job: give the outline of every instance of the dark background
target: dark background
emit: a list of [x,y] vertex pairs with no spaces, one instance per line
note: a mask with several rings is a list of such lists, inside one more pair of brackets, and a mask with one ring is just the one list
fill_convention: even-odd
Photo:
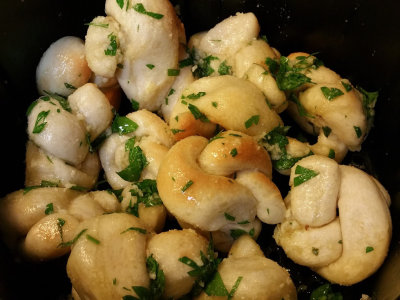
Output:
[[[266,35],[271,46],[277,48],[283,56],[296,51],[319,52],[318,57],[329,67],[355,84],[363,87],[369,91],[380,91],[380,96],[376,108],[375,126],[364,143],[362,151],[348,156],[345,162],[357,165],[378,178],[391,194],[394,234],[391,248],[392,256],[398,256],[399,250],[400,181],[399,156],[400,106],[398,98],[400,94],[400,29],[399,22],[400,1],[375,1],[337,0],[317,1],[273,0],[269,1],[219,0],[175,0],[174,4],[180,4],[180,11],[188,36],[199,31],[207,30],[226,17],[235,13],[252,11],[256,14],[261,26],[261,34]],[[84,24],[90,22],[96,15],[104,15],[104,0],[71,0],[67,1],[33,0],[0,0],[0,90],[1,166],[0,197],[23,187],[26,134],[26,122],[25,111],[29,104],[38,97],[35,82],[35,70],[42,54],[52,42],[63,36],[72,35],[84,38],[87,28]],[[39,265],[19,262],[0,241],[0,299],[65,299],[71,288],[65,270],[66,258]],[[291,270],[291,276],[299,289],[299,299],[307,299],[310,291],[324,281],[307,269],[296,266],[286,258],[270,237],[273,228],[264,226],[260,242],[266,254]],[[377,290],[376,281],[380,277],[376,275],[361,283],[349,288],[334,286],[334,290],[343,292],[344,299],[359,299],[362,292],[371,295]],[[285,194],[288,179],[275,174],[275,178]],[[393,287],[400,286],[399,275],[392,277]]]

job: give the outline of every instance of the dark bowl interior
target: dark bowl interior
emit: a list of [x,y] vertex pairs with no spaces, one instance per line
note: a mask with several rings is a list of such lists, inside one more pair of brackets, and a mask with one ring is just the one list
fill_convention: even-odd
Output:
[[[369,91],[379,91],[380,95],[376,108],[375,124],[363,146],[363,151],[349,154],[345,161],[358,166],[379,179],[388,190],[392,198],[393,238],[389,258],[379,272],[363,282],[350,287],[333,286],[335,290],[343,292],[344,299],[360,299],[362,293],[374,295],[379,299],[395,299],[399,296],[400,276],[399,272],[391,274],[390,268],[400,270],[399,256],[400,176],[399,161],[399,146],[395,139],[400,136],[400,106],[397,99],[400,94],[400,78],[398,74],[400,67],[400,26],[398,26],[400,2],[390,1],[329,0],[325,1],[267,0],[177,0],[171,2],[179,4],[181,16],[188,35],[210,28],[224,18],[237,12],[254,12],[259,19],[262,34],[267,36],[269,43],[284,55],[295,51],[316,52],[326,65],[353,82]],[[2,138],[2,165],[0,197],[23,187],[26,134],[26,122],[25,111],[29,104],[38,97],[35,82],[35,69],[42,54],[52,42],[63,36],[72,35],[84,38],[87,28],[84,24],[90,22],[96,15],[104,15],[104,1],[96,0],[77,1],[21,0],[1,0],[0,5],[0,102]],[[65,271],[66,257],[45,264],[34,264],[21,261],[0,242],[0,299],[66,299],[71,287]],[[260,242],[265,254],[290,270],[293,279],[299,290],[299,299],[308,299],[311,290],[325,281],[307,269],[294,265],[273,242],[270,236],[273,227],[264,226]],[[284,196],[287,190],[288,178],[277,175],[275,176]],[[384,288],[381,277],[389,271],[390,280]],[[391,290],[392,295],[384,298],[382,293],[390,293],[385,290]]]

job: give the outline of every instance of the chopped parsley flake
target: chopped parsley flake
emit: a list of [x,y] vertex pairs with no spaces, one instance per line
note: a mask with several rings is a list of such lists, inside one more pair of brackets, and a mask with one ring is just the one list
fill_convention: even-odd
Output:
[[356,126],[353,126],[356,134],[357,138],[360,138],[362,136],[362,132],[360,127]]
[[139,13],[144,14],[151,17],[156,19],[160,19],[164,17],[162,16],[164,15],[156,13],[147,11],[142,3],[138,3],[133,6],[133,8],[134,10]]
[[104,50],[104,54],[107,56],[116,56],[117,50],[118,49],[117,38],[113,33],[112,33],[108,35],[109,41],[110,39],[110,44],[108,46],[106,50]]
[[124,4],[124,0],[116,0],[117,3],[121,9],[123,8]]
[[335,157],[335,153],[334,149],[330,149],[328,155],[329,158],[334,159]]
[[132,110],[135,111],[139,110],[139,106],[140,106],[139,102],[138,102],[134,99],[133,98],[130,100],[131,104]]
[[82,186],[74,185],[76,186],[71,186],[70,189],[73,190],[77,191],[86,192],[90,189],[87,188]]
[[84,229],[80,231],[71,241],[65,242],[60,243],[57,247],[68,247],[74,244],[88,229]]
[[57,221],[57,226],[60,234],[61,242],[63,242],[63,232],[62,227],[65,225],[66,221],[64,219],[60,218],[58,218]]
[[295,65],[291,66],[287,57],[281,55],[279,62],[270,58],[266,58],[266,63],[269,68],[270,72],[276,80],[277,85],[280,90],[285,91],[290,91],[295,89],[306,83],[310,83],[311,79],[305,75],[300,72],[308,69],[314,64],[314,60],[311,64],[306,64],[302,63],[307,60],[297,62]]
[[312,247],[312,253],[316,256],[318,256],[319,252],[319,249],[314,247]]
[[238,154],[238,152],[236,148],[233,148],[230,152],[231,156],[234,157]]
[[347,93],[348,92],[352,90],[352,88],[351,84],[349,84],[343,81],[341,81],[341,83],[345,89]]
[[231,136],[238,137],[243,137],[239,134],[231,133],[228,134]]
[[330,88],[323,86],[325,87],[321,87],[321,90],[326,99],[330,101],[344,94],[340,89],[336,88]]
[[94,26],[98,27],[107,28],[109,27],[109,24],[105,23],[92,23],[94,22],[83,24],[89,26]]
[[257,125],[259,122],[260,117],[259,115],[255,115],[251,117],[244,123],[246,129],[247,129],[253,125]]
[[206,115],[201,112],[198,108],[198,107],[194,105],[189,103],[188,108],[189,110],[192,114],[196,120],[198,119],[203,122],[210,122]]
[[198,60],[194,61],[194,63],[196,66],[196,68],[193,73],[195,77],[200,78],[209,76],[214,73],[215,70],[210,66],[212,60],[218,60],[218,58],[210,55],[208,57],[202,58]]
[[95,238],[92,236],[88,234],[86,234],[86,236],[87,240],[88,240],[98,245],[99,243],[100,245],[100,241]]
[[129,231],[136,231],[142,234],[146,234],[148,232],[145,229],[137,227],[131,227],[121,232],[121,234],[123,234]]
[[330,127],[326,126],[323,126],[322,129],[325,136],[325,137],[329,137],[329,136],[331,132],[332,131]]
[[343,296],[338,292],[334,293],[329,283],[327,283],[325,284],[320,286],[313,291],[312,292],[310,298],[310,300],[343,300]]
[[151,70],[156,66],[152,64],[145,64],[147,65],[145,66]]
[[125,147],[125,151],[129,151],[129,164],[126,168],[116,173],[123,179],[130,182],[134,182],[139,180],[143,169],[147,166],[148,162],[142,150],[139,146],[134,146],[135,142],[135,138],[132,138],[126,141]]
[[362,88],[361,87],[357,87],[357,89],[361,92],[362,96],[362,103],[363,109],[367,119],[367,131],[372,127],[375,113],[374,108],[379,94],[376,90],[376,92],[368,92]]
[[178,259],[181,262],[192,268],[192,270],[188,272],[189,275],[196,278],[191,294],[192,298],[199,295],[206,285],[207,287],[217,271],[218,266],[222,259],[217,258],[217,254],[214,250],[212,234],[205,255],[201,250],[200,253],[201,260],[203,264],[199,266],[195,261],[188,257],[182,257]]
[[36,100],[32,102],[29,106],[26,112],[26,116],[29,116],[34,107],[38,104],[38,101]]
[[48,215],[54,213],[54,210],[53,203],[49,203],[46,205],[45,214]]
[[34,189],[40,188],[43,187],[58,187],[58,184],[50,181],[42,180],[40,185],[38,185],[26,187],[23,190],[23,194],[25,194]]
[[178,76],[180,74],[180,70],[178,69],[168,69],[167,73],[169,77],[170,76]]
[[370,246],[369,246],[367,247],[366,248],[366,253],[368,253],[374,250],[374,248]]
[[254,228],[252,229],[248,232],[244,231],[246,230],[240,229],[231,229],[230,232],[231,237],[235,240],[239,238],[241,236],[245,234],[248,234],[253,237],[254,235]]
[[243,220],[245,221],[241,221],[236,224],[242,225],[251,223],[247,220]]
[[224,284],[220,274],[219,272],[216,272],[213,277],[212,279],[206,287],[204,291],[208,296],[217,296],[221,297],[228,296],[229,294]]
[[199,92],[196,94],[192,93],[192,94],[187,95],[189,96],[182,96],[182,98],[188,98],[186,99],[196,100],[206,95],[206,92]]
[[232,67],[226,64],[226,61],[224,61],[219,65],[218,72],[221,75],[231,75],[232,73],[231,69]]
[[213,102],[211,103],[213,107],[217,108],[218,107],[218,103],[217,102]]
[[171,129],[171,131],[174,135],[181,132],[182,132],[186,131],[182,129],[173,129],[175,128]]
[[111,128],[113,133],[117,133],[120,135],[124,135],[135,131],[138,127],[138,126],[135,122],[128,118],[124,116],[120,116],[117,114],[112,124]]
[[[57,100],[63,109],[69,112],[71,112],[71,108],[70,108],[68,100],[63,96],[56,93],[52,93],[45,90],[43,90],[44,93],[54,99]],[[40,98],[43,100],[44,100],[43,97]]]
[[295,174],[300,176],[298,176],[294,178],[294,185],[295,187],[317,176],[319,173],[313,170],[297,165],[295,170]]
[[44,129],[47,123],[48,122],[45,122],[46,117],[47,117],[50,112],[50,110],[46,111],[41,111],[38,115],[32,133],[37,134],[41,133]]
[[225,212],[224,214],[225,218],[226,219],[230,221],[235,221],[235,217]]
[[64,86],[68,89],[75,90],[78,89],[74,86],[68,83],[64,83]]
[[291,93],[289,96],[289,101],[291,101],[295,103],[296,104],[299,115],[303,117],[315,118],[314,116],[308,113],[300,101],[294,93]]
[[162,294],[164,293],[165,285],[165,276],[163,271],[160,267],[157,261],[156,261],[151,254],[147,259],[146,262],[147,269],[149,273],[150,281],[150,287],[136,286],[132,286],[132,290],[136,293],[139,298],[134,297],[130,295],[123,296],[122,299],[125,300],[135,300],[133,299],[140,300],[161,299]]
[[182,187],[181,191],[184,192],[190,187],[192,186],[194,182],[191,180],[190,180]]

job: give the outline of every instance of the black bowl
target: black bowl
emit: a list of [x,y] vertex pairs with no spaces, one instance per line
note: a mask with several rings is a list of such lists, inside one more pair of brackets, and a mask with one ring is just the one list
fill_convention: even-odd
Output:
[[[259,19],[262,34],[267,36],[269,43],[284,55],[295,51],[316,52],[326,65],[354,83],[370,91],[378,90],[380,94],[376,108],[375,124],[363,146],[363,151],[349,154],[345,162],[357,165],[380,180],[392,197],[393,238],[389,256],[384,265],[376,274],[364,281],[351,287],[334,286],[335,290],[343,292],[344,299],[359,299],[362,293],[374,295],[379,299],[397,299],[400,294],[400,246],[399,226],[400,208],[400,192],[399,146],[396,140],[400,135],[400,105],[397,99],[400,94],[400,78],[398,74],[400,67],[400,26],[398,26],[400,2],[388,1],[330,0],[326,1],[274,0],[174,0],[174,4],[178,5],[188,35],[210,28],[226,17],[237,12],[254,12]],[[84,38],[87,28],[84,24],[90,22],[96,15],[104,15],[104,1],[96,0],[77,1],[21,0],[1,0],[0,5],[0,92],[2,167],[0,197],[23,187],[26,134],[26,107],[38,97],[35,81],[35,70],[41,56],[50,44],[62,36],[73,35]],[[66,299],[71,287],[65,271],[66,257],[42,265],[19,261],[0,241],[0,299]],[[266,255],[290,270],[293,279],[299,290],[299,299],[307,299],[311,290],[325,281],[307,269],[297,266],[287,259],[280,248],[275,245],[270,236],[273,228],[264,226],[262,235],[259,240]],[[284,195],[287,189],[287,177],[276,176]]]

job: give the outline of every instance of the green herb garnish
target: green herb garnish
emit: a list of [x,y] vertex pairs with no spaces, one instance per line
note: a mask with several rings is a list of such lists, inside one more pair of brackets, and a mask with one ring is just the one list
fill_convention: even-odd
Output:
[[116,0],[117,3],[121,9],[123,8],[124,4],[124,0]]
[[87,240],[91,241],[93,243],[98,244],[96,245],[101,244],[99,243],[101,242],[92,236],[88,234],[86,234],[86,236]]
[[334,149],[330,149],[328,155],[329,158],[334,159],[335,157],[335,153]]
[[97,23],[89,22],[91,23],[86,23],[83,25],[90,26],[94,26],[98,27],[107,28],[109,27],[109,24],[105,23]]
[[192,186],[194,182],[191,180],[190,180],[182,187],[181,191],[184,192],[191,186]]
[[117,36],[112,33],[108,35],[109,41],[110,39],[110,44],[108,46],[106,50],[104,50],[104,54],[108,56],[116,56],[117,50],[118,49]]
[[113,133],[117,133],[120,135],[124,135],[135,131],[138,127],[138,125],[133,121],[127,117],[123,116],[120,116],[117,114],[112,124],[111,128]]
[[327,283],[323,285],[312,291],[310,298],[310,300],[343,300],[343,296],[338,292],[334,293],[329,283]]
[[225,212],[224,214],[225,218],[226,219],[230,221],[235,221],[235,217]]
[[210,65],[212,60],[218,60],[218,58],[210,55],[204,58],[200,58],[199,60],[195,60],[194,63],[197,67],[193,73],[195,77],[200,78],[204,77],[209,76],[215,71]]
[[374,250],[374,248],[370,246],[369,246],[367,247],[366,248],[366,253],[368,253]]
[[360,138],[362,136],[362,132],[360,127],[356,126],[353,126],[354,129],[356,134],[357,138]]
[[310,68],[312,65],[302,63],[306,60],[299,61],[297,65],[291,66],[287,57],[281,55],[279,62],[270,58],[265,59],[271,73],[275,79],[279,89],[283,91],[290,91],[295,89],[306,83],[310,83],[311,79],[302,73],[301,72]]
[[190,99],[192,100],[196,100],[206,95],[206,92],[198,92],[197,94],[193,93],[186,96],[181,96],[184,98]]
[[45,214],[48,215],[54,213],[54,210],[53,203],[49,203],[46,205]]
[[85,232],[89,229],[84,229],[80,231],[71,241],[65,242],[60,243],[57,247],[67,247],[72,246]]
[[352,90],[352,88],[351,84],[349,84],[343,81],[341,81],[341,83],[345,89],[347,93],[348,92]]
[[29,116],[34,107],[38,104],[38,101],[36,100],[32,102],[29,106],[26,112],[26,116]]
[[185,256],[178,259],[181,262],[192,268],[188,273],[191,276],[196,278],[195,283],[191,292],[191,296],[194,297],[200,294],[203,289],[212,279],[214,275],[217,271],[218,266],[222,259],[217,258],[217,254],[214,250],[212,235],[208,245],[206,255],[200,250],[200,254],[202,265],[198,265],[195,261]]
[[139,298],[129,295],[123,296],[122,300],[132,300],[130,299],[139,300],[156,300],[161,299],[163,293],[165,288],[165,276],[158,263],[151,254],[147,259],[146,262],[147,269],[149,273],[150,277],[150,284],[149,288],[141,286],[132,286],[132,290],[136,293]]
[[321,87],[321,90],[326,99],[330,101],[344,94],[340,89],[336,88],[330,88],[323,86],[325,87]]
[[198,108],[198,107],[190,103],[189,102],[188,108],[189,110],[192,114],[196,120],[198,119],[203,122],[210,122],[206,115],[201,112]]
[[235,157],[238,153],[238,152],[236,148],[234,148],[230,151],[230,155],[233,157]]
[[142,150],[139,146],[134,146],[135,140],[136,139],[132,138],[127,141],[125,145],[125,151],[129,151],[129,164],[126,168],[116,173],[123,179],[130,182],[134,182],[140,180],[141,173],[148,163],[146,158]]
[[146,234],[148,232],[145,229],[137,227],[131,227],[121,232],[121,234],[123,234],[129,231],[136,231],[142,234]]
[[156,13],[147,11],[142,3],[138,3],[134,5],[133,8],[136,12],[149,16],[156,19],[160,19],[164,17],[162,16],[164,15]]
[[221,75],[231,75],[232,73],[231,69],[232,67],[226,64],[226,61],[224,61],[219,65],[218,72]]
[[326,126],[323,126],[322,129],[325,136],[325,137],[329,137],[329,136],[331,132],[332,131],[330,127]]
[[50,112],[50,110],[46,111],[42,111],[38,114],[33,131],[32,132],[32,133],[37,134],[41,133],[44,129],[47,123],[48,122],[45,122],[46,117],[47,117]]
[[43,90],[44,93],[54,99],[58,101],[62,108],[67,111],[70,112],[72,111],[69,104],[68,99],[63,96],[56,93],[52,93],[45,90]]
[[257,125],[259,122],[260,117],[259,115],[255,115],[251,117],[244,123],[246,129],[247,129],[253,125]]
[[291,93],[289,96],[289,101],[291,101],[295,103],[300,116],[304,117],[315,118],[314,116],[308,113],[300,101],[294,93]]
[[169,77],[170,76],[178,76],[180,73],[180,69],[168,69],[167,73]]
[[74,86],[68,83],[64,83],[64,86],[68,89],[75,90],[78,89]]
[[173,129],[175,128],[171,129],[171,131],[174,135],[181,132],[182,132],[186,131],[182,129]]
[[378,98],[379,93],[377,91],[375,92],[368,92],[362,88],[361,87],[357,87],[357,89],[361,92],[362,96],[362,103],[363,109],[367,119],[367,132],[372,127],[374,119],[375,113],[374,108],[376,104],[376,102]]
[[152,64],[145,64],[147,65],[145,66],[151,70],[156,66]]
[[300,176],[298,176],[294,178],[294,185],[295,187],[317,176],[319,173],[313,170],[297,165],[295,170],[295,174]]
[[135,99],[131,98],[133,99],[130,99],[132,110],[135,111],[139,110],[139,105],[140,107],[139,101],[138,103]]

